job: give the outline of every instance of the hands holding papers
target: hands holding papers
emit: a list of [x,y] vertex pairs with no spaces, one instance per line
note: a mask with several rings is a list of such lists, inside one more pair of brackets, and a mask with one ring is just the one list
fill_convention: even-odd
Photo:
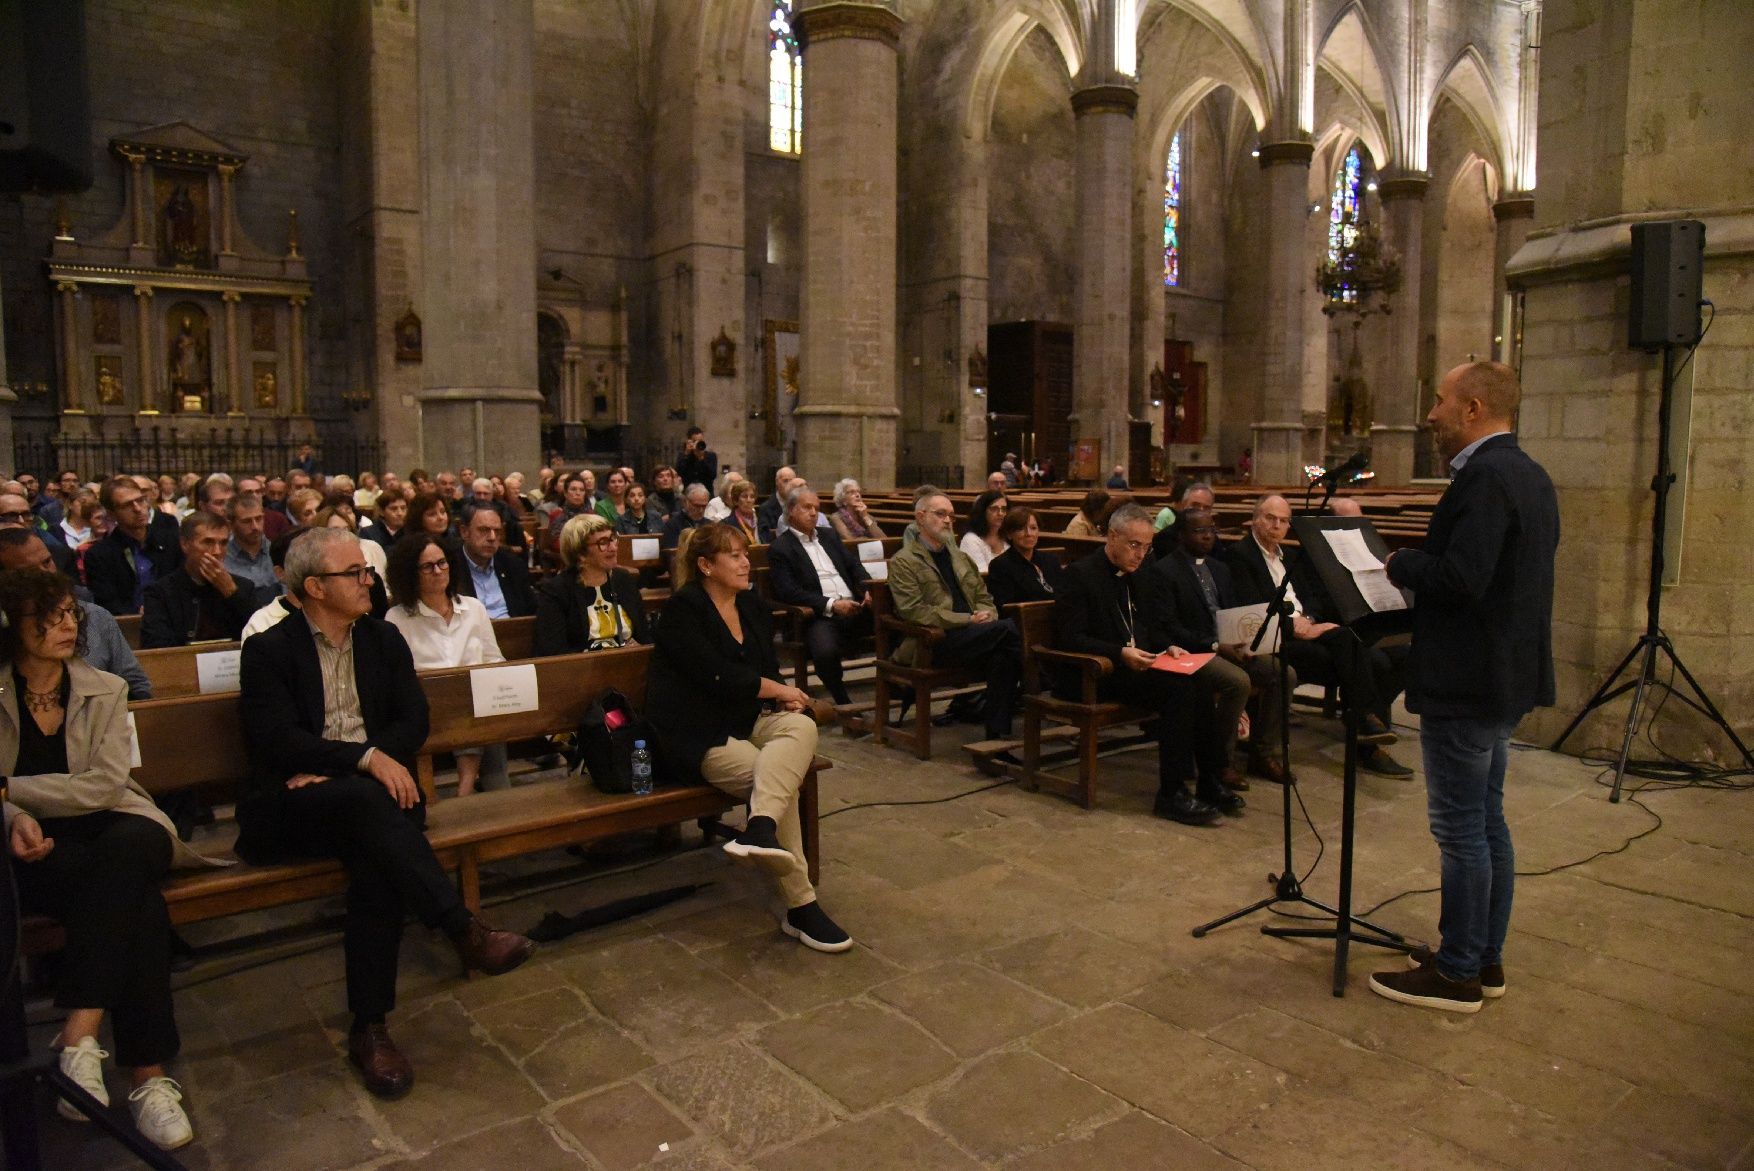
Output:
[[1154,655],[1144,652],[1131,652],[1140,655],[1147,660],[1149,669],[1165,671],[1181,675],[1192,675],[1205,666],[1214,656],[1212,652],[1198,653],[1190,653],[1172,645],[1167,651]]

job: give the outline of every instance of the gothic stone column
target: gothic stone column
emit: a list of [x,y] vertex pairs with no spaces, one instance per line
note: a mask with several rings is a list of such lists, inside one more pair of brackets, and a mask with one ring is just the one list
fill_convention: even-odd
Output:
[[853,475],[868,489],[887,490],[895,484],[899,416],[896,357],[897,48],[903,23],[893,11],[873,4],[833,2],[806,7],[799,16],[810,65],[801,160],[803,237],[800,390],[797,410],[798,471],[825,492],[839,476]]
[[533,469],[539,457],[537,366],[535,339],[536,250],[534,218],[533,15],[530,0],[423,0],[418,17],[420,140],[425,205],[421,215],[423,360],[420,386],[422,459],[431,468]]
[[1307,192],[1313,145],[1302,140],[1262,144],[1260,155],[1266,194],[1267,245],[1265,263],[1268,287],[1258,422],[1253,425],[1255,481],[1265,484],[1284,485],[1302,483],[1302,397],[1305,299],[1312,287],[1314,268],[1307,260],[1305,240],[1308,200]]
[[1429,181],[1425,175],[1403,175],[1382,180],[1379,191],[1388,224],[1388,244],[1398,253],[1401,265],[1401,286],[1391,299],[1392,312],[1387,321],[1388,350],[1383,379],[1372,396],[1374,416],[1371,431],[1372,465],[1378,485],[1403,487],[1412,480],[1417,433],[1421,422],[1418,363],[1421,310],[1424,198]]
[[1076,121],[1076,209],[1079,261],[1075,282],[1074,389],[1073,439],[1100,439],[1102,453],[1096,482],[1104,482],[1112,466],[1128,464],[1129,377],[1131,364],[1132,184],[1134,114],[1139,100],[1136,89],[1123,85],[1098,85],[1075,91],[1071,99]]
[[1530,193],[1512,191],[1493,204],[1496,233],[1494,273],[1493,328],[1495,359],[1511,364],[1518,363],[1518,343],[1515,336],[1521,325],[1511,310],[1511,295],[1507,281],[1506,271],[1510,261],[1528,237],[1534,217],[1534,199]]

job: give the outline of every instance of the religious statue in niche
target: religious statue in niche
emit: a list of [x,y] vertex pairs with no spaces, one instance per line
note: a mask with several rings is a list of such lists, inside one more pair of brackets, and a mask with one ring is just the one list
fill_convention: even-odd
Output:
[[160,169],[155,179],[159,210],[158,239],[159,260],[162,265],[181,267],[210,267],[208,188],[205,174]]
[[968,386],[972,389],[980,389],[987,387],[988,371],[988,360],[983,348],[978,344],[967,359],[968,375]]
[[93,295],[91,299],[92,331],[92,341],[94,345],[117,346],[121,345],[121,318],[119,301],[115,296]]
[[408,310],[394,325],[394,334],[396,350],[395,359],[400,362],[422,362],[422,327],[421,320],[410,303]]
[[168,315],[168,339],[166,349],[174,401],[180,401],[184,410],[203,410],[205,397],[210,388],[209,361],[210,357],[208,316],[202,308],[190,302],[184,302],[172,307]]
[[278,390],[276,370],[272,364],[257,362],[254,366],[254,404],[256,408],[268,410],[278,409]]
[[125,389],[121,376],[117,368],[118,358],[100,356],[96,360],[95,397],[99,406],[116,406],[123,404]]
[[729,336],[725,327],[721,326],[720,334],[710,342],[710,374],[714,377],[736,377],[736,343]]

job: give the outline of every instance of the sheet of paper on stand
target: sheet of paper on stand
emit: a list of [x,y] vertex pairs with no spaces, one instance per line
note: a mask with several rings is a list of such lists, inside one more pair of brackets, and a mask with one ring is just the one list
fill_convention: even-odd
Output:
[[[1279,645],[1278,619],[1268,619],[1266,603],[1218,610],[1216,617],[1218,642],[1224,645],[1241,644],[1260,654],[1276,653]],[[1253,643],[1263,624],[1270,628],[1257,647]]]
[[1402,593],[1388,578],[1386,570],[1353,571],[1353,579],[1367,605],[1375,612],[1407,609],[1407,603]]
[[1384,564],[1367,545],[1362,531],[1357,529],[1324,529],[1323,535],[1341,565],[1356,574],[1362,571],[1381,570]]

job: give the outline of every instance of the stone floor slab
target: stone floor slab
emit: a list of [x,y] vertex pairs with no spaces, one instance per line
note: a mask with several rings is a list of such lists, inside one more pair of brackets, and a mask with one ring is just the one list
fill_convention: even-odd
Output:
[[759,1043],[776,1058],[857,1114],[944,1077],[956,1070],[957,1060],[926,1032],[900,1014],[865,1000],[838,1003],[768,1026],[758,1034]]
[[982,961],[1015,980],[1063,1002],[1082,1008],[1109,1002],[1152,981],[1168,966],[1140,948],[1101,936],[1077,926],[1063,931],[1035,938],[986,953]]
[[661,938],[640,938],[591,949],[557,964],[572,984],[584,991],[602,1013],[641,1040],[651,1051],[661,1054],[711,1042],[744,1024],[766,1022],[776,1016],[770,1008],[679,944]]
[[939,1090],[927,1101],[926,1112],[930,1121],[966,1149],[993,1161],[1054,1143],[1079,1130],[1120,1113],[1125,1108],[1119,1100],[1029,1052],[1003,1052],[978,1060],[954,1083]]
[[693,1136],[691,1128],[645,1087],[632,1081],[563,1104],[553,1111],[553,1118],[605,1171],[618,1171],[647,1165],[664,1155],[664,1147],[679,1146]]
[[872,995],[900,1009],[960,1056],[973,1058],[1063,1018],[1069,1009],[1003,975],[972,963],[954,962],[899,978],[872,989]]
[[871,1168],[913,1168],[940,1171],[972,1171],[981,1166],[915,1118],[895,1110],[887,1110],[844,1123],[793,1146],[775,1152],[755,1162],[760,1171],[867,1171]]
[[445,1144],[418,1158],[393,1165],[415,1171],[478,1171],[487,1167],[515,1168],[519,1171],[557,1171],[586,1167],[587,1163],[579,1154],[565,1147],[550,1130],[535,1118],[523,1118],[470,1136],[458,1142]]
[[822,1096],[744,1043],[730,1042],[702,1049],[651,1072],[651,1085],[686,1118],[715,1135],[734,1154],[746,1157],[775,1146],[790,1143],[826,1127],[834,1121],[834,1113]]
[[1142,1112],[1133,1111],[1083,1137],[1063,1142],[1007,1164],[1008,1171],[1115,1171],[1120,1168],[1174,1168],[1178,1171],[1240,1171],[1242,1165],[1203,1142]]

